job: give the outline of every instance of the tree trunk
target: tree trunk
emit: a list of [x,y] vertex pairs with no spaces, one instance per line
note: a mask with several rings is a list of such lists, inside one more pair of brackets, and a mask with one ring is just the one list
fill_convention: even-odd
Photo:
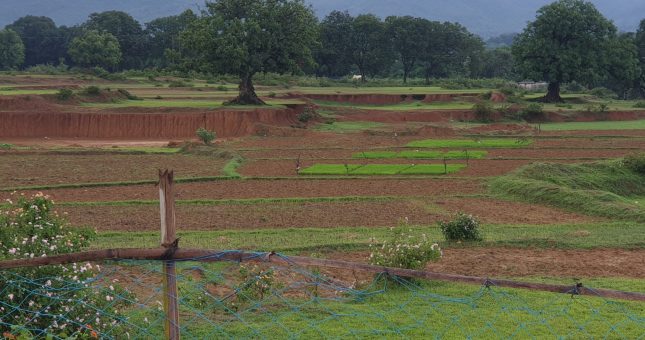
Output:
[[426,68],[424,73],[425,77],[425,85],[430,85],[430,72],[428,68]]
[[406,84],[407,84],[408,72],[405,68],[404,71],[403,83]]
[[555,103],[562,102],[562,99],[560,95],[560,83],[558,82],[550,82],[548,85],[548,91],[544,98],[543,96],[543,101],[547,103]]
[[246,75],[241,77],[239,88],[239,96],[225,103],[225,105],[266,105],[266,103],[259,98],[256,93],[253,85],[252,80],[253,75]]

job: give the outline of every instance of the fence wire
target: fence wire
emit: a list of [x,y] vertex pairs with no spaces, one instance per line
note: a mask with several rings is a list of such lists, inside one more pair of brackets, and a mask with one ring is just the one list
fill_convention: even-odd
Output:
[[[590,296],[563,294],[503,288],[488,284],[480,286],[428,281],[345,270],[301,267],[293,264],[257,263],[224,260],[226,251],[205,257],[176,262],[181,336],[187,339],[236,338],[412,338],[594,338],[645,339],[645,304],[641,302],[619,301]],[[40,269],[27,268],[0,271],[0,330],[5,338],[50,338],[163,339],[165,321],[162,261],[128,261],[52,266],[52,273],[69,270],[92,274],[83,278],[61,279],[61,275],[33,276]],[[261,258],[264,252],[249,256]]]

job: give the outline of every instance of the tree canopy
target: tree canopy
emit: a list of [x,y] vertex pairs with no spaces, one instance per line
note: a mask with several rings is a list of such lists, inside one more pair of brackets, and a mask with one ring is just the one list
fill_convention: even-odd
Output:
[[51,18],[39,16],[26,16],[17,20],[6,28],[16,32],[20,36],[25,48],[25,66],[31,66],[41,64],[53,64],[58,62],[60,58],[64,57],[66,52],[65,38],[60,34],[62,33]]
[[15,32],[9,29],[0,30],[0,70],[9,70],[17,68],[24,62],[25,54],[25,48],[19,35]]
[[229,103],[233,104],[265,104],[256,94],[252,82],[253,75],[262,72],[297,72],[308,65],[313,64],[312,47],[317,35],[317,21],[311,8],[306,6],[302,0],[218,0],[213,2],[207,2],[205,11],[183,34],[184,48],[192,52],[189,56],[201,70],[213,73],[223,73],[234,74],[240,76],[239,96]]
[[83,25],[86,30],[95,30],[101,32],[108,32],[117,39],[122,53],[121,68],[143,68],[144,56],[147,52],[147,40],[140,23],[127,13],[119,11],[108,11],[104,12],[91,14],[87,22]]
[[88,30],[81,36],[74,39],[70,44],[69,53],[73,61],[81,66],[88,67],[98,66],[106,68],[113,68],[119,64],[121,58],[121,54],[118,39],[108,32],[101,32],[94,30]]
[[544,101],[551,102],[561,101],[560,92],[561,83],[575,81],[590,84],[596,83],[607,76],[608,63],[610,63],[609,53],[617,40],[616,27],[601,14],[592,3],[581,0],[559,0],[538,10],[537,20],[529,23],[525,30],[517,37],[513,46],[513,52],[521,75],[530,79],[547,81],[549,85]]

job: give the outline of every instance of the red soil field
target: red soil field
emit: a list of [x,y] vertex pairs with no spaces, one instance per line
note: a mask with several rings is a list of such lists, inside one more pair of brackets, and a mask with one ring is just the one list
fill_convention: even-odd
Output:
[[[450,198],[442,199],[429,197],[422,199],[407,199],[377,202],[326,202],[272,203],[248,205],[177,205],[177,221],[182,230],[214,230],[237,229],[286,228],[319,227],[327,228],[342,227],[379,227],[394,226],[402,219],[407,217],[410,223],[416,225],[432,225],[439,221],[450,219],[456,212],[461,211],[478,216],[482,222],[494,224],[525,224],[576,223],[592,222],[596,219],[544,206],[490,199],[458,198]],[[72,224],[90,226],[103,231],[115,230],[138,231],[157,231],[159,223],[159,207],[152,205],[146,206],[127,206],[63,207],[57,209],[62,212],[68,212],[67,216]]]
[[[563,277],[571,279],[571,285],[575,284],[574,278],[619,277],[645,279],[644,250],[599,249],[589,250],[524,249],[502,248],[454,248],[444,250],[444,256],[439,262],[427,264],[426,270],[447,273],[497,278],[510,277],[525,277],[530,276],[541,277]],[[335,259],[340,259],[358,262],[367,262],[369,252],[356,252],[351,254],[345,253],[333,253],[329,257]]]
[[[485,184],[475,180],[439,179],[392,179],[344,180],[324,180],[308,179],[306,180],[229,180],[195,183],[177,183],[176,188],[177,199],[183,200],[194,199],[230,199],[263,198],[318,197],[353,196],[425,196],[470,194],[483,193]],[[69,201],[110,201],[133,200],[158,200],[158,189],[153,185],[134,185],[130,186],[42,190],[42,192],[49,195],[56,201],[64,202]],[[0,192],[0,200],[12,197],[10,192]],[[39,191],[31,191],[24,194],[31,194]]]

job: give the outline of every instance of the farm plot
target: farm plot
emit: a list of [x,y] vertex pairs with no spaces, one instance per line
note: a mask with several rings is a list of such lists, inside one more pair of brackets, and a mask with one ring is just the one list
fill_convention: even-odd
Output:
[[407,147],[420,148],[516,148],[525,147],[532,144],[532,141],[527,139],[521,138],[516,139],[514,138],[506,138],[502,139],[480,139],[476,140],[460,139],[448,139],[444,140],[440,139],[433,139],[414,141],[407,144]]
[[435,151],[408,150],[399,152],[389,151],[372,151],[353,153],[352,158],[377,159],[404,158],[407,159],[479,159],[483,158],[487,155],[488,151],[470,151],[466,150],[460,151],[445,151],[447,152]]
[[377,164],[355,165],[331,164],[316,164],[302,170],[299,174],[306,175],[434,175],[447,174],[457,172],[466,167],[466,164],[449,164],[445,165],[439,164],[420,164],[416,165],[402,164]]
[[153,180],[157,178],[157,169],[169,168],[174,169],[180,177],[215,176],[221,175],[221,170],[227,160],[192,155],[172,154],[115,154],[106,152],[95,154],[64,154],[48,153],[0,154],[0,187],[7,188],[29,186],[50,185],[78,183],[113,182],[123,182],[145,180]]

